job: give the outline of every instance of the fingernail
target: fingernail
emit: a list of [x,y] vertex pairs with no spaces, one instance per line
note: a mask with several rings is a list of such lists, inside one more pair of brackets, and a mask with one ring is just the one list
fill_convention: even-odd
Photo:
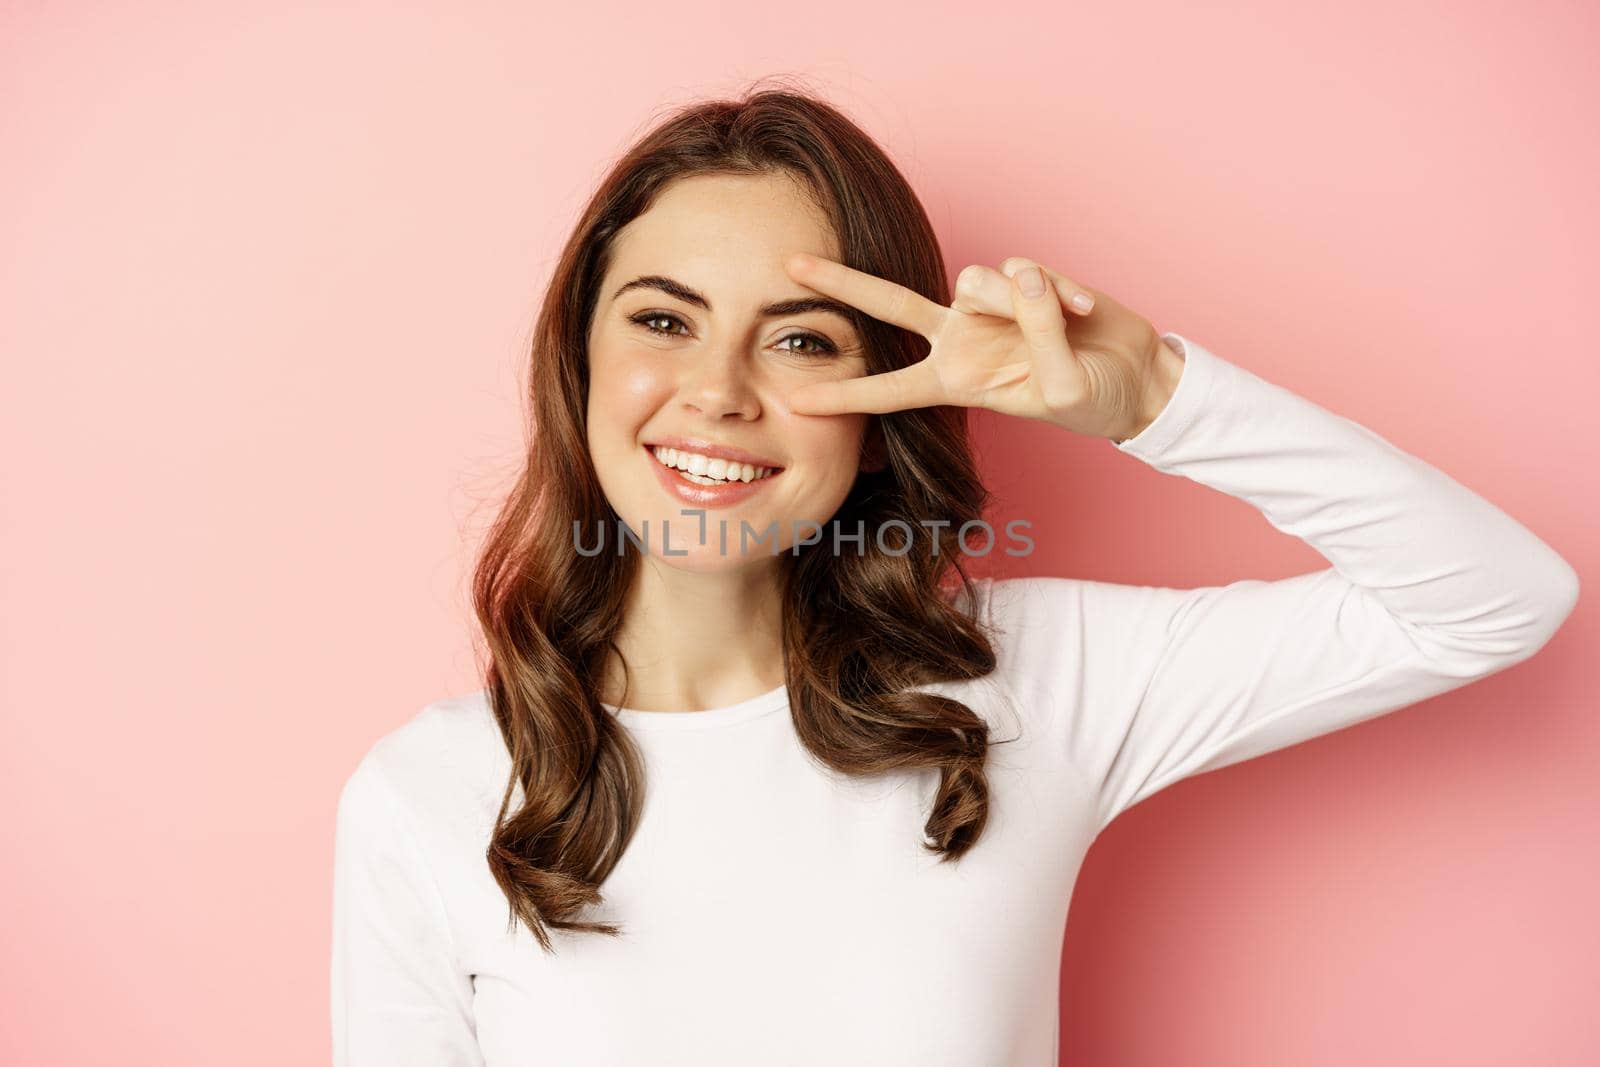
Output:
[[1092,309],[1094,301],[1088,294],[1080,292],[1073,296],[1071,302],[1074,308],[1082,313],[1087,313]]
[[1044,291],[1044,282],[1042,274],[1039,268],[1031,266],[1018,272],[1017,277],[1020,288],[1024,295],[1030,297],[1039,297]]

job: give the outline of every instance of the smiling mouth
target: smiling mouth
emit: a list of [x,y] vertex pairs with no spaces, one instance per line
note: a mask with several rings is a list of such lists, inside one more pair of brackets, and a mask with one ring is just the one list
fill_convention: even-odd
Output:
[[782,471],[781,467],[757,466],[662,446],[648,446],[656,461],[690,483],[708,486],[716,486],[747,483],[770,478]]

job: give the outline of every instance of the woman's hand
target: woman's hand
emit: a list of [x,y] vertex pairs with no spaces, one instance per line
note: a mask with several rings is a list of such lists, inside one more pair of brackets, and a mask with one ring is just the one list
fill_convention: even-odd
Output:
[[[1182,357],[1165,344],[1150,322],[1108,297],[1018,256],[1006,260],[999,271],[975,264],[960,272],[952,305],[945,308],[898,284],[816,256],[796,252],[785,267],[800,284],[844,302],[877,319],[915,331],[931,342],[929,356],[913,366],[868,376],[807,385],[789,395],[791,409],[802,414],[881,413],[934,405],[979,407],[1052,423],[1078,433],[1120,441],[1137,434],[1163,409],[1181,375]],[[1030,276],[1044,281],[1035,295],[1023,288]],[[1083,294],[1093,300],[1089,310],[1080,310],[1072,300]],[[1064,314],[1063,302],[1074,309],[1070,318]]]

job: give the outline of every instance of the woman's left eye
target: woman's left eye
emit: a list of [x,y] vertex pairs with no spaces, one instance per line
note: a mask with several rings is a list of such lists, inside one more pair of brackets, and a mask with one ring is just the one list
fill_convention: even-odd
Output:
[[[797,348],[789,348],[785,350],[798,355],[821,357],[836,354],[838,349],[834,343],[823,337],[806,331],[801,331],[787,335],[781,339],[780,344],[798,340],[809,342],[815,347],[810,351]],[[632,317],[631,321],[652,333],[660,335],[677,335],[678,331],[671,325],[664,328],[654,324],[663,322],[680,326],[684,325],[679,316],[660,312],[646,312]]]
[[792,348],[787,350],[796,354],[820,357],[832,355],[838,351],[836,346],[831,342],[817,335],[806,332],[799,332],[783,337],[782,342],[786,342],[798,340],[811,342],[817,347],[811,351],[803,351]]

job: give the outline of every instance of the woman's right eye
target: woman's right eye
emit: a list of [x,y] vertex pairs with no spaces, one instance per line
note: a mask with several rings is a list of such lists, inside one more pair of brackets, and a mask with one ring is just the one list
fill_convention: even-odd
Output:
[[661,328],[651,324],[660,322],[675,323],[682,326],[682,320],[676,316],[669,313],[659,312],[646,312],[632,317],[630,321],[638,324],[650,332],[663,335],[675,334],[678,332],[671,327]]

